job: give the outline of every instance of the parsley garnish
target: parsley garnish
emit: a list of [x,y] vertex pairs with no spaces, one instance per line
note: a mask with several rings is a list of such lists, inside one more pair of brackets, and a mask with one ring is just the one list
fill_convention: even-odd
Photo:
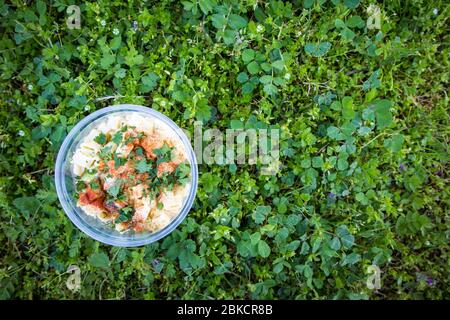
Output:
[[107,159],[111,158],[111,156],[110,152],[112,148],[112,146],[110,145],[108,146],[106,146],[100,150],[99,157],[102,159]]
[[91,181],[90,184],[89,183],[91,189],[96,190],[100,188],[100,185],[95,181]]
[[120,131],[117,132],[113,135],[112,140],[116,145],[119,145],[121,142],[123,137],[123,133]]
[[162,147],[153,149],[153,153],[157,156],[157,164],[159,164],[165,162],[170,162],[172,159],[172,151],[174,148],[169,147],[165,142]]
[[143,160],[139,160],[136,164],[136,169],[139,173],[143,173],[148,172],[152,170],[152,165],[148,163],[146,159],[141,159]]
[[107,138],[105,134],[104,133],[100,133],[97,137],[94,138],[94,141],[101,145],[105,145],[107,141]]
[[143,149],[141,147],[137,147],[135,150],[136,155],[139,156],[143,156]]
[[120,191],[122,185],[122,181],[121,180],[117,180],[116,183],[107,190],[107,193],[114,197],[117,197]]
[[125,222],[131,220],[131,219],[133,215],[133,209],[131,206],[127,206],[119,210],[119,216],[116,220],[115,219],[116,223]]

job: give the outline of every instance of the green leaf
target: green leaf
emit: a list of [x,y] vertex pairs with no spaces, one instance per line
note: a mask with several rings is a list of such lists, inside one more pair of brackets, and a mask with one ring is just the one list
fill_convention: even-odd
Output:
[[38,13],[40,16],[44,16],[46,12],[47,8],[47,6],[45,2],[41,0],[37,0],[36,2],[36,6]]
[[295,241],[290,242],[287,246],[286,248],[291,251],[293,251],[297,250],[297,249],[300,245],[301,241],[297,240],[293,240]]
[[337,162],[337,169],[341,171],[348,169],[349,165],[346,159],[343,159],[339,158]]
[[358,254],[353,252],[345,257],[343,261],[342,265],[352,265],[361,260],[361,256]]
[[262,62],[260,66],[262,70],[266,72],[270,72],[272,69],[272,65],[266,62]]
[[143,55],[139,54],[135,48],[131,48],[128,53],[125,57],[125,62],[129,67],[133,67],[133,66],[142,64],[144,59]]
[[344,39],[348,41],[352,41],[356,36],[356,34],[349,28],[348,27],[344,27],[341,31],[341,35]]
[[364,193],[360,192],[356,194],[355,199],[363,205],[367,205],[369,202],[367,198]]
[[323,160],[321,156],[317,156],[312,159],[312,166],[315,168],[321,168],[323,165]]
[[320,57],[324,55],[329,51],[331,47],[331,43],[329,42],[323,42],[321,43],[315,44],[311,43],[307,43],[304,48],[306,53],[315,57]]
[[338,140],[340,136],[340,129],[334,126],[329,126],[327,129],[327,134],[331,139]]
[[223,32],[223,36],[224,42],[225,44],[230,45],[234,43],[236,39],[237,33],[237,31],[229,29],[227,29]]
[[347,96],[343,98],[342,103],[342,112],[343,118],[347,120],[351,120],[355,117],[355,113],[353,103],[353,101],[351,97],[350,97]]
[[269,246],[264,240],[260,240],[258,243],[258,252],[261,257],[266,258],[270,255],[271,250]]
[[228,23],[231,28],[235,30],[241,29],[247,26],[247,19],[246,19],[241,16],[235,14],[231,14],[229,17]]
[[284,268],[284,264],[282,263],[278,263],[274,266],[273,271],[275,273],[280,273]]
[[305,9],[308,9],[312,7],[314,3],[315,0],[303,0],[303,5]]
[[260,224],[265,220],[267,216],[271,211],[271,207],[269,206],[257,206],[252,216],[255,222],[255,223]]
[[313,241],[312,246],[312,252],[314,253],[318,251],[321,246],[322,242],[322,238],[318,237]]
[[269,95],[274,95],[276,94],[278,90],[276,86],[273,84],[270,83],[263,86],[265,87],[263,88],[264,92],[268,94]]
[[152,91],[156,86],[159,79],[159,77],[154,73],[152,72],[147,75],[143,77],[142,76],[141,82],[142,80],[142,84],[140,87],[140,91],[145,93],[148,92]]
[[390,110],[392,104],[391,101],[384,99],[380,99],[382,100],[376,100],[371,103],[371,105],[373,108],[375,113],[377,124],[377,128],[380,130],[384,128],[389,127],[393,122],[393,118],[391,113]]
[[282,60],[278,60],[272,63],[272,67],[278,70],[282,71],[284,68],[284,61]]
[[247,73],[246,72],[242,72],[238,74],[237,80],[239,83],[243,83],[247,82],[249,78]]
[[364,28],[366,24],[362,18],[360,16],[356,15],[357,16],[353,16],[348,19],[346,24],[347,24],[348,27],[353,28]]
[[336,234],[340,239],[343,246],[348,249],[349,248],[351,248],[354,244],[354,236],[348,231],[347,226],[343,225],[340,225],[336,230]]
[[341,243],[338,237],[333,237],[331,241],[329,243],[330,248],[334,250],[339,250],[341,247]]
[[107,53],[101,58],[100,63],[100,65],[103,69],[107,69],[114,63],[115,59],[115,55]]
[[354,9],[359,5],[360,1],[361,0],[344,0],[344,4],[347,8],[352,9]]
[[273,78],[271,77],[273,76],[267,75],[263,75],[265,76],[261,76],[259,79],[259,80],[262,84],[266,84],[271,83]]
[[123,78],[126,76],[126,70],[123,68],[119,68],[115,73],[115,77],[122,79]]
[[20,198],[16,198],[13,202],[14,206],[18,209],[21,214],[23,214],[26,219],[29,219],[31,215],[33,215],[36,213],[40,206],[40,202],[34,197],[22,197]]
[[209,120],[211,117],[212,113],[211,108],[206,102],[202,103],[199,103],[196,109],[195,115],[197,120],[205,122]]
[[244,125],[242,121],[234,119],[230,121],[230,128],[233,129],[244,129]]
[[257,245],[261,238],[261,236],[260,232],[256,232],[250,235],[250,240],[252,245]]
[[248,94],[253,92],[255,86],[253,86],[255,85],[249,82],[248,82],[244,84],[242,88],[242,93],[244,94]]
[[305,255],[309,253],[310,247],[307,241],[304,241],[302,244],[301,250],[300,254]]
[[113,38],[110,44],[110,46],[111,50],[115,51],[119,49],[121,45],[121,36],[116,36],[118,37]]
[[378,78],[380,74],[380,69],[377,69],[363,84],[363,90],[368,91],[366,90],[375,89],[381,86],[381,82]]
[[341,29],[346,27],[346,25],[344,21],[340,19],[335,19],[335,27]]
[[110,261],[108,255],[105,255],[107,254],[103,252],[99,252],[91,255],[88,259],[89,264],[97,268],[108,269],[110,264]]
[[255,61],[250,62],[247,66],[247,69],[249,73],[253,75],[253,74],[257,74],[260,70],[259,64]]
[[216,1],[210,0],[199,0],[198,3],[201,10],[206,16],[208,13],[213,11],[213,7],[216,5]]
[[401,150],[404,140],[404,136],[401,134],[396,134],[389,138],[384,141],[384,146],[389,149],[393,152],[398,152]]
[[211,20],[214,27],[218,29],[221,29],[225,27],[227,23],[227,21],[226,17],[222,14],[215,14],[211,16]]
[[255,51],[251,49],[245,49],[242,53],[242,58],[243,62],[247,64],[255,58]]
[[239,241],[239,243],[237,245],[237,251],[241,256],[245,257],[249,256],[252,251],[252,246],[250,242],[251,241]]

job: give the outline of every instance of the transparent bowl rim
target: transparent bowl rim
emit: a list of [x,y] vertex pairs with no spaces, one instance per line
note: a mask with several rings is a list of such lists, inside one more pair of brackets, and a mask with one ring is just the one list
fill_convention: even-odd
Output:
[[[122,247],[133,247],[146,245],[155,242],[169,234],[185,219],[193,204],[197,190],[198,180],[198,163],[190,142],[186,135],[176,123],[163,114],[151,108],[132,104],[119,104],[106,107],[98,110],[90,114],[78,122],[71,130],[64,140],[60,148],[56,159],[55,170],[55,184],[58,198],[66,214],[69,218],[79,229],[92,238],[105,244]],[[88,224],[77,212],[72,204],[67,199],[69,196],[65,182],[64,167],[66,163],[69,151],[74,141],[84,128],[94,121],[117,112],[125,112],[127,111],[144,113],[152,116],[162,121],[170,127],[181,139],[187,152],[187,156],[191,165],[191,186],[188,196],[180,213],[164,228],[154,233],[150,233],[144,238],[136,239],[114,236],[105,232],[101,232]]]

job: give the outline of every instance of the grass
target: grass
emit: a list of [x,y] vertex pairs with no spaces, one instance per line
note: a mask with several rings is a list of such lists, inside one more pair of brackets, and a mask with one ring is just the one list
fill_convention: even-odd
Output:
[[[448,299],[449,200],[448,173],[448,80],[449,58],[448,18],[450,6],[443,1],[405,1],[311,0],[287,2],[277,1],[152,1],[89,1],[80,6],[81,29],[67,28],[66,2],[0,1],[0,173],[0,299],[41,299],[223,299]],[[53,184],[54,162],[59,147],[71,127],[94,110],[120,103],[140,104],[154,108],[172,118],[181,127],[193,132],[194,121],[203,121],[203,128],[280,128],[281,170],[274,176],[261,175],[261,165],[200,165],[199,187],[195,203],[186,220],[171,235],[149,246],[130,249],[105,246],[85,236],[68,220],[58,201]],[[376,4],[380,10],[380,29],[367,29],[369,4]],[[375,291],[366,286],[372,264],[380,268],[381,287]],[[78,272],[66,270],[73,264],[79,267],[80,291],[71,291],[66,282]]]

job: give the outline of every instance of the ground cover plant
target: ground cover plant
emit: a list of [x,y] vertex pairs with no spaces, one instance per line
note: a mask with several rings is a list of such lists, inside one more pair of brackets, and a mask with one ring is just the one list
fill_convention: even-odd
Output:
[[[213,299],[230,298],[245,299],[449,299],[449,231],[448,136],[449,5],[444,1],[370,1],[348,0],[260,1],[255,0],[117,1],[0,1],[0,298],[5,299],[122,299]],[[200,183],[195,203],[186,220],[171,235],[152,245],[130,249],[105,246],[84,235],[68,220],[56,197],[53,179],[56,152],[67,133],[77,122],[94,110],[120,102],[149,106],[171,117],[179,126],[192,131],[194,121],[202,121],[205,128],[256,127],[280,127],[280,170],[275,176],[260,175],[260,165],[200,165]],[[377,290],[366,286],[372,264],[381,270],[381,286]],[[67,26],[69,5],[80,6],[80,29]],[[79,266],[80,290],[70,290],[66,284],[72,265]]]

